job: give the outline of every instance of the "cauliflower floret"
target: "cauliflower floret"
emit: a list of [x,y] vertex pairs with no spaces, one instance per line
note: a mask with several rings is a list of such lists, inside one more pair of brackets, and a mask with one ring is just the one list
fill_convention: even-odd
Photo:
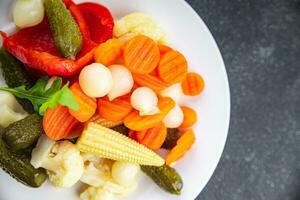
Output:
[[[49,175],[49,179],[52,184],[57,187],[67,188],[73,186],[79,180],[83,173],[84,168],[84,164],[83,159],[80,154],[80,152],[75,145],[68,141],[59,141],[54,144],[49,154],[45,153],[50,146],[45,145],[45,149],[40,147],[44,145],[37,145],[36,149],[33,150],[32,159],[31,163],[36,163],[36,167],[40,166],[41,167],[47,169]],[[35,157],[40,157],[40,161]],[[51,142],[48,143],[51,145]]]
[[101,158],[90,153],[84,153],[80,154],[82,155],[84,162],[84,171],[80,179],[80,181],[94,187],[100,187],[104,185],[107,181],[111,180],[111,169],[112,161],[105,159]]
[[137,182],[128,187],[124,187],[115,183],[111,181],[107,181],[102,187],[89,187],[84,191],[80,194],[80,196],[81,200],[110,200],[115,199],[116,196],[122,197],[126,196],[134,191],[137,187]]
[[132,163],[118,161],[114,163],[112,167],[112,176],[115,182],[125,187],[129,187],[133,184],[137,182],[141,173],[141,170],[140,165]]
[[11,124],[22,119],[24,119],[27,115],[27,114],[23,109],[16,99],[12,94],[8,92],[0,91],[0,126],[1,128],[5,128]]
[[116,21],[114,28],[114,36],[118,38],[121,38],[121,41],[125,42],[129,39],[139,34],[145,35],[149,37],[155,41],[162,44],[167,44],[166,37],[166,33],[162,27],[151,17],[143,13],[131,13],[121,18],[120,20]]
[[84,192],[80,194],[80,199],[83,200],[111,200],[115,199],[115,195],[111,193],[112,192],[106,190],[102,188],[88,187]]
[[80,196],[82,200],[109,200],[117,196],[126,196],[131,193],[137,188],[138,180],[141,171],[139,165],[125,162],[114,162],[110,160],[100,158],[92,154],[88,153],[81,153],[84,160],[85,166],[84,172],[80,180],[85,183],[91,186],[83,192]]

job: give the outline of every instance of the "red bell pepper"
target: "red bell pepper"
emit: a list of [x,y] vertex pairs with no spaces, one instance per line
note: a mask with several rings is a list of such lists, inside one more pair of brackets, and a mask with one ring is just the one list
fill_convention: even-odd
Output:
[[3,38],[3,47],[18,59],[29,67],[35,69],[41,70],[45,72],[49,75],[70,76],[75,74],[80,71],[82,67],[92,60],[89,55],[88,60],[85,56],[81,58],[81,62],[78,64],[74,61],[59,57],[59,53],[57,52],[47,20],[44,20],[43,22],[36,26],[20,30],[20,31],[9,37],[8,38],[4,32],[0,32]]
[[98,44],[102,43],[109,39],[111,39],[113,35],[114,21],[112,15],[108,9],[104,6],[100,4],[96,3],[82,3],[77,5],[79,9],[82,13],[89,29],[90,34],[92,41],[96,42]]
[[114,24],[113,19],[108,9],[100,4],[92,3],[85,3],[78,5],[74,4],[71,0],[64,0],[64,1],[78,24],[83,36],[84,45],[82,50],[77,57],[76,61],[66,59],[60,57],[58,52],[56,49],[48,21],[45,19],[43,22],[36,26],[20,30],[15,34],[9,37],[4,33],[0,31],[0,35],[2,35],[4,48],[18,59],[31,68],[43,71],[50,75],[67,76],[71,76],[77,73],[86,65],[92,62],[94,49],[97,45],[111,38]]
[[82,13],[79,8],[73,1],[69,0],[64,0],[64,2],[68,8],[71,13],[73,17],[77,23],[82,34],[83,40],[83,47],[81,51],[79,53],[77,57],[78,58],[82,57],[84,55],[92,49],[98,45],[93,41],[91,39],[90,32],[87,24]]

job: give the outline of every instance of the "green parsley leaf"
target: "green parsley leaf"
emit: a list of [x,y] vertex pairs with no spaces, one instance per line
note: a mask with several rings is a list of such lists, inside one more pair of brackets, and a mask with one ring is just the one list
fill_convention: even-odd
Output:
[[68,89],[69,83],[65,84],[62,88],[62,78],[56,78],[55,80],[49,89],[45,89],[49,79],[48,77],[44,77],[39,79],[33,87],[27,90],[26,90],[25,86],[15,87],[17,88],[0,87],[0,90],[9,92],[19,98],[28,99],[33,104],[34,110],[40,114],[40,115],[44,115],[48,107],[54,109],[58,103],[59,104],[66,106],[74,110],[78,110],[78,106],[76,102],[73,93]]

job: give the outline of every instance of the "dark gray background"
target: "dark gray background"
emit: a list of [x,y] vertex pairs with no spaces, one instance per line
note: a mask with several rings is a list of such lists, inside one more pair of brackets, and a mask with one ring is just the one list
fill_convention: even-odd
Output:
[[224,59],[228,74],[231,90],[232,108],[230,129],[226,146],[220,162],[212,178],[204,190],[197,199],[204,200],[300,200],[300,70],[300,5],[294,0],[187,0],[203,19],[216,39]]

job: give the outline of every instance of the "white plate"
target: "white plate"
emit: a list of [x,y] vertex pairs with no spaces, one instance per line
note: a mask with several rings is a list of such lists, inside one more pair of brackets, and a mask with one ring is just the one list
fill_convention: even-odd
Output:
[[[227,136],[230,114],[230,97],[227,77],[225,67],[221,55],[215,42],[211,34],[205,24],[192,8],[184,0],[99,0],[112,11],[115,19],[134,11],[139,11],[147,13],[154,17],[167,31],[171,37],[170,41],[172,45],[186,56],[189,62],[190,70],[198,72],[203,75],[206,81],[206,88],[204,93],[200,97],[196,98],[189,104],[198,110],[199,116],[199,122],[195,127],[195,131],[197,135],[197,141],[190,152],[181,160],[177,163],[176,168],[182,176],[184,183],[184,188],[181,196],[176,197],[168,194],[162,191],[146,177],[142,177],[138,190],[131,196],[125,199],[136,200],[193,200],[202,190],[212,175],[216,167],[222,153]],[[13,200],[22,198],[22,200],[78,200],[78,190],[72,189],[67,190],[54,188],[46,184],[42,187],[38,189],[32,189],[19,184],[2,171],[0,171],[0,200]],[[0,29],[8,30],[12,27],[7,23],[7,19],[2,14],[9,13],[10,9],[5,12],[0,11]],[[3,8],[5,1],[0,1],[0,7]]]

